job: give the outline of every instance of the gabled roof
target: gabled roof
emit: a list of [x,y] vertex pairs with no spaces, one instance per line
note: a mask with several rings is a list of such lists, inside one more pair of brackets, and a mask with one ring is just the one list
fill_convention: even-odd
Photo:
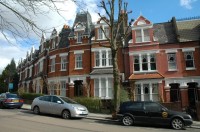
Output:
[[179,37],[179,41],[181,42],[194,41],[200,40],[200,19],[195,19],[197,20],[192,19],[194,20],[177,21],[176,24],[177,22],[177,28]]
[[149,20],[144,17],[145,16],[140,15],[133,23],[133,26],[148,25],[152,24]]

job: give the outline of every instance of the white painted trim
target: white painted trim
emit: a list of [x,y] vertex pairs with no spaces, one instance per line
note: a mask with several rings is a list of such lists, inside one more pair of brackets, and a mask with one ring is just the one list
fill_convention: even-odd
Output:
[[176,53],[178,49],[166,49],[165,52],[168,53]]
[[129,56],[141,54],[141,55],[144,54],[148,54],[159,53],[159,50],[145,50],[141,51],[133,51],[129,52]]
[[192,82],[197,82],[200,87],[200,76],[195,77],[197,76],[189,76],[191,77],[186,77],[172,78],[165,78],[165,87],[169,87],[169,84],[174,83],[179,83],[181,87],[183,86],[187,86],[187,83]]
[[145,29],[149,29],[153,27],[153,24],[149,24],[147,25],[138,25],[136,26],[132,25],[132,30]]
[[184,48],[183,47],[182,52],[195,51],[195,50],[194,46],[193,48]]
[[99,52],[103,50],[106,51],[104,50],[108,51],[112,51],[111,50],[110,48],[101,47],[99,48],[91,48],[91,51],[94,52],[98,51]]
[[68,56],[68,53],[60,53],[59,56],[61,57]]
[[84,52],[84,50],[74,50],[74,54],[83,54]]
[[56,77],[48,78],[48,83],[51,82],[55,82],[66,81],[66,83],[68,83],[69,77],[65,76],[59,76],[61,77]]
[[50,56],[50,59],[52,59],[56,58],[56,55],[52,55],[54,56]]

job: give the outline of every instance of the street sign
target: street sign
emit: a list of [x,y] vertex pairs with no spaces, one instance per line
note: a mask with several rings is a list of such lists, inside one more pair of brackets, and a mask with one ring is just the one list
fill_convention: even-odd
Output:
[[9,89],[13,89],[13,83],[9,83]]

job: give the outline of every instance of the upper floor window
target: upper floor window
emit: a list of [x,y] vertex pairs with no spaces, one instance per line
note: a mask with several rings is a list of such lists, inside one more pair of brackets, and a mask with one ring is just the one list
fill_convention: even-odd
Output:
[[29,72],[29,77],[33,76],[32,75],[32,67],[30,67]]
[[101,51],[95,52],[95,64],[96,62],[95,66],[98,67],[107,67],[112,66],[112,58],[111,51],[103,50]]
[[139,55],[134,55],[134,71],[136,72],[151,71],[155,71],[156,69],[156,61],[155,54],[141,54]]
[[150,40],[149,29],[139,29],[141,30],[136,30],[136,41],[137,43],[142,42],[149,42]]
[[194,61],[193,52],[191,51],[187,51],[189,52],[184,52],[185,62],[186,66],[186,70],[189,69],[190,69],[193,68],[191,69],[195,68],[194,64]]
[[65,56],[61,57],[61,69],[62,71],[66,70],[67,64],[67,58],[68,57]]
[[[98,39],[106,39],[106,37],[109,37],[109,28],[107,27],[101,27],[103,28],[99,28],[98,31]],[[103,33],[103,31],[104,31],[104,32]]]
[[83,68],[82,65],[82,54],[75,54],[75,67],[76,69]]
[[55,39],[52,39],[52,49],[55,49],[56,41]]
[[39,72],[42,72],[43,70],[43,60],[39,62]]
[[177,70],[176,57],[176,53],[168,53],[168,70]]
[[82,41],[82,33],[81,32],[77,32],[77,43],[81,43]]
[[52,58],[51,61],[51,72],[54,72],[55,70],[55,58]]

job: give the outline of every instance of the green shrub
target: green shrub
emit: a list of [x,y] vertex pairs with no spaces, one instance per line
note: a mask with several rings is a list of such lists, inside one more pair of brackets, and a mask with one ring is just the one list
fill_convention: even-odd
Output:
[[19,96],[25,100],[32,100],[37,97],[42,96],[44,94],[31,93],[23,93]]
[[91,112],[97,113],[101,112],[102,105],[101,100],[97,98],[93,98],[81,97],[77,97],[73,99],[75,100],[75,101],[87,107],[90,113]]
[[129,96],[128,91],[123,88],[120,90],[120,102],[123,102],[131,100],[129,98]]

